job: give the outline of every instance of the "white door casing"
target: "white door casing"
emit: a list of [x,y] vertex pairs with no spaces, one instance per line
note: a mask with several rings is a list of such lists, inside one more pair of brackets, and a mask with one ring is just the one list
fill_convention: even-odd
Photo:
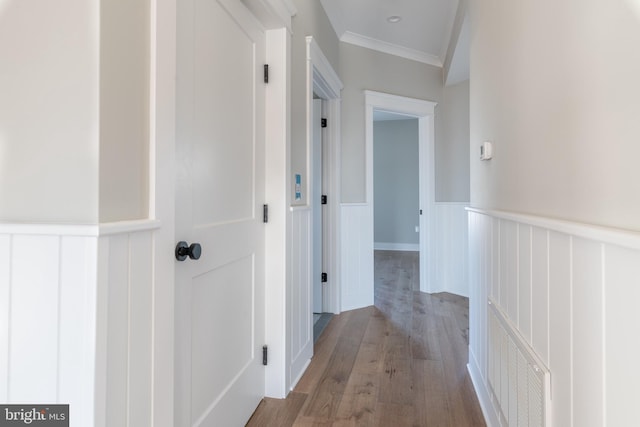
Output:
[[264,343],[264,225],[262,221],[262,206],[264,202],[264,95],[263,68],[265,52],[264,32],[259,23],[241,2],[230,0],[188,0],[178,3],[177,54],[176,211],[176,237],[189,243],[198,242],[203,246],[200,260],[188,260],[176,264],[176,346],[175,425],[180,427],[193,426],[244,425],[264,394],[264,368],[262,364],[262,347]]
[[[419,222],[420,231],[419,236],[420,258],[420,291],[425,292],[431,292],[431,281],[434,255],[431,249],[433,225],[433,210],[435,197],[434,180],[434,146],[435,136],[434,121],[436,102],[410,98],[366,90],[365,95],[366,129],[366,186],[367,208],[371,226],[366,232],[371,234],[369,241],[373,242],[373,211],[374,207],[373,184],[373,111],[376,110],[402,114],[418,118],[419,122],[419,208],[422,212]],[[371,258],[373,253],[373,247],[371,247]],[[369,285],[373,288],[373,282]]]
[[[323,285],[323,311],[337,314],[341,313],[341,286],[340,279],[341,275],[340,262],[341,258],[340,239],[340,141],[341,126],[340,122],[341,92],[343,85],[330,63],[312,36],[306,36],[307,52],[307,153],[313,153],[313,111],[314,93],[323,100],[323,117],[327,118],[328,126],[323,131],[323,163],[324,175],[323,190],[328,196],[328,204],[323,207],[324,223],[324,238],[323,271],[328,272],[328,282]],[[309,164],[313,164],[313,155],[309,155]]]
[[312,269],[313,297],[313,313],[321,313],[323,310],[323,292],[321,278],[323,263],[323,208],[320,202],[322,191],[322,130],[321,126],[322,110],[322,100],[318,99],[313,99],[313,120],[312,124],[313,128],[312,163],[312,200],[311,200],[313,224],[313,265]]

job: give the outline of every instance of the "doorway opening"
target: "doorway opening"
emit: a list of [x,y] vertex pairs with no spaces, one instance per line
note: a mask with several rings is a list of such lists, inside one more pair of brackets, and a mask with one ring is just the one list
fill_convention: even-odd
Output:
[[[400,114],[391,113],[374,109],[373,117],[374,121],[373,137],[374,145],[374,262],[375,278],[387,276],[386,270],[390,265],[402,269],[400,264],[406,264],[401,275],[412,278],[409,284],[402,280],[398,284],[419,289],[419,213],[419,124],[417,118]],[[384,304],[383,291],[375,280],[374,297],[375,304]]]
[[[310,175],[308,192],[312,196],[309,204],[314,212],[312,220],[311,245],[311,252],[314,259],[311,264],[311,277],[309,293],[311,296],[309,316],[313,316],[314,311],[337,314],[341,312],[340,285],[341,275],[339,238],[340,232],[340,95],[343,85],[328,60],[312,37],[306,37],[307,46],[307,140],[308,168]],[[319,301],[314,301],[314,284],[319,279],[322,284],[322,292],[318,296]],[[314,135],[319,135],[319,145],[314,144]],[[322,204],[322,195],[326,196],[327,204]],[[322,276],[326,272],[326,281]],[[315,187],[317,194],[313,195]]]
[[314,92],[312,120],[313,136],[311,147],[312,190],[313,246],[313,278],[312,282],[313,318],[313,335],[315,343],[333,315],[326,309],[326,292],[325,285],[328,281],[328,217],[326,210],[328,202],[328,175],[327,164],[328,152],[324,130],[328,127],[325,108],[325,101]]
[[[374,115],[391,117],[402,116],[407,119],[413,119],[417,121],[418,146],[418,224],[419,274],[420,292],[431,292],[431,278],[433,274],[432,268],[434,255],[430,249],[432,240],[432,228],[434,204],[434,141],[435,137],[434,120],[436,103],[429,101],[370,91],[365,91],[366,113],[366,179],[368,207],[375,224],[374,209],[375,205],[374,182]],[[415,230],[416,225],[404,225]],[[374,236],[370,236],[370,241],[375,242]],[[374,233],[373,226],[370,232]]]
[[374,250],[407,251],[419,252],[419,140],[418,136],[419,124],[417,118],[404,115],[374,110]]

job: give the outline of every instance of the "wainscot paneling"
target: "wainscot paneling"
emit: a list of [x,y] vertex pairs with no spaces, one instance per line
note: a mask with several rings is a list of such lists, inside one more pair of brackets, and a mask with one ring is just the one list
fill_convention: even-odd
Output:
[[614,427],[634,424],[637,417],[637,403],[640,399],[637,385],[640,380],[640,341],[628,334],[637,324],[637,302],[640,297],[640,234],[537,217],[501,212],[469,209],[470,346],[469,351],[469,369],[488,423],[492,426],[516,426],[509,423],[511,408],[500,412],[496,396],[491,393],[490,381],[502,377],[495,364],[489,365],[487,311],[488,297],[508,319],[518,335],[550,372],[551,425],[567,427]]
[[313,321],[312,280],[311,274],[312,270],[311,223],[312,212],[310,207],[292,207],[291,226],[291,237],[290,288],[290,311],[291,315],[290,326],[290,357],[291,362],[289,376],[291,380],[290,389],[294,387],[308,365],[313,354]]
[[367,203],[350,203],[341,205],[341,234],[340,238],[341,254],[341,312],[373,305],[374,299],[373,272],[374,268],[373,246],[373,211]]
[[137,221],[97,226],[0,224],[0,401],[8,403],[54,403],[69,404],[72,412],[69,423],[73,427],[98,426],[151,426],[152,366],[152,276],[153,230],[159,226],[156,221]]
[[466,207],[468,203],[448,202],[438,202],[434,204],[433,237],[430,247],[433,256],[429,263],[433,269],[430,282],[431,292],[447,292],[469,297],[469,291],[467,274],[468,256],[468,228]]
[[[373,269],[373,250],[419,250],[416,246],[379,243],[373,244],[373,213],[368,204],[364,203],[341,204],[341,285],[342,311],[365,307],[374,303]],[[431,210],[433,217],[430,222],[431,232],[427,231],[429,237],[426,268],[428,271],[429,293],[446,292],[465,296],[469,296],[468,276],[468,229],[466,203],[460,202],[436,202]]]

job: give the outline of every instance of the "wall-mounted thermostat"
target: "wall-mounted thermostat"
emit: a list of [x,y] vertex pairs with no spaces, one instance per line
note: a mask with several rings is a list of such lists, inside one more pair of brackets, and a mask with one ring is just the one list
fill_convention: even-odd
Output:
[[483,160],[490,160],[492,157],[492,143],[490,142],[486,141],[481,144],[480,149],[480,159]]

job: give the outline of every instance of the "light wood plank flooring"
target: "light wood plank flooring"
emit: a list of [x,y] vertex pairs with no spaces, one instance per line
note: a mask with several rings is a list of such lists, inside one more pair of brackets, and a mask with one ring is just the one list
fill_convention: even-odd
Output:
[[293,392],[284,400],[265,398],[247,425],[251,427],[322,426],[344,427],[350,426],[400,427],[445,426],[449,427],[486,426],[466,368],[468,340],[468,299],[450,294],[424,294],[419,292],[418,252],[375,251],[375,306],[347,312],[334,316],[315,345],[315,354],[310,365]]

